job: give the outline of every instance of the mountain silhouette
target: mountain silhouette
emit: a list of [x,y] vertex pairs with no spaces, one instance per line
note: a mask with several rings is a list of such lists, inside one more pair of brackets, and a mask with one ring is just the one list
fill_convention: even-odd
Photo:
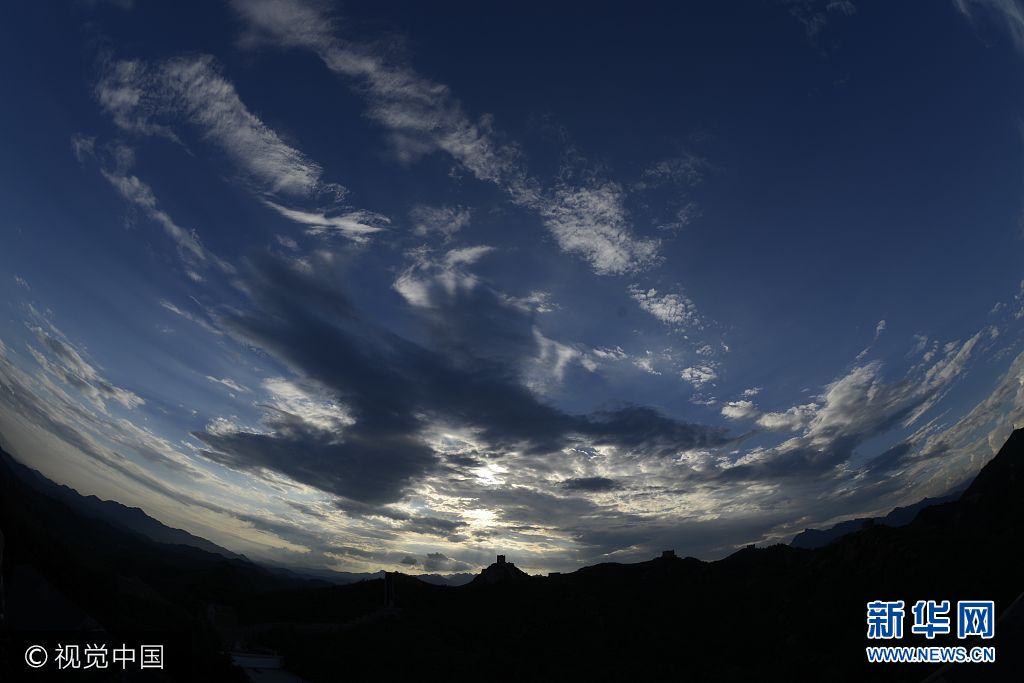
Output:
[[27,487],[70,506],[76,514],[103,521],[140,534],[153,541],[175,545],[185,545],[232,558],[243,557],[209,541],[181,529],[170,527],[152,518],[139,508],[126,506],[114,501],[103,500],[94,495],[84,496],[68,486],[56,484],[37,471],[18,462],[4,451],[0,449],[0,460],[17,479]]
[[925,498],[911,505],[896,508],[884,516],[868,518],[857,518],[841,522],[826,529],[818,529],[808,528],[796,535],[789,544],[793,547],[811,549],[825,546],[841,537],[859,530],[866,525],[879,524],[892,527],[905,525],[911,522],[921,510],[927,507],[956,500],[961,494],[966,485],[958,487],[946,494],[938,497]]
[[[869,525],[814,550],[784,545],[744,548],[721,560],[708,562],[667,552],[646,562],[601,564],[550,576],[529,576],[507,561],[491,564],[466,586],[435,585],[398,573],[339,586],[185,545],[160,543],[102,520],[24,484],[0,459],[0,526],[6,538],[4,576],[9,596],[26,566],[72,607],[65,616],[85,618],[111,634],[149,628],[188,636],[177,646],[188,652],[188,672],[167,671],[173,680],[243,680],[244,672],[230,665],[229,650],[275,654],[287,670],[309,681],[333,681],[359,671],[385,681],[442,673],[447,680],[477,680],[483,675],[496,680],[644,680],[656,677],[703,681],[770,680],[805,681],[1024,681],[1022,614],[1017,601],[1024,587],[1024,559],[1018,551],[1024,519],[1024,431],[1017,430],[957,499],[927,506],[904,526]],[[983,643],[997,648],[995,664],[867,664],[864,648],[877,642],[866,640],[865,603],[875,600],[904,600],[908,606],[919,600],[994,600],[997,618],[995,637]],[[897,645],[974,645],[951,635],[931,640],[908,633]],[[9,644],[18,633],[8,622]],[[8,646],[7,664],[18,665]]]
[[[272,572],[295,579],[305,579],[324,584],[334,584],[341,585],[382,578],[384,571],[368,572],[343,572],[319,568],[301,567],[290,566],[286,567],[265,563],[261,564]],[[432,573],[411,575],[426,583],[444,586],[457,586],[466,584],[473,580],[477,575],[461,572],[463,573],[441,574]]]

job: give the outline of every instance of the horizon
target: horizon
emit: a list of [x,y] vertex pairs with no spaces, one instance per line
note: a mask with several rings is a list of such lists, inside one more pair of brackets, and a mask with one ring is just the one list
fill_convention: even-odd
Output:
[[[292,571],[310,577],[323,577],[325,573],[349,577],[357,576],[364,577],[380,575],[388,573],[398,573],[417,578],[433,576],[449,579],[456,577],[477,576],[495,562],[467,567],[460,572],[424,571],[416,573],[414,568],[406,566],[396,570],[382,568],[360,572],[349,572],[332,569],[318,565],[305,565],[261,559],[254,563],[268,568]],[[648,562],[669,557],[673,559],[696,560],[702,563],[712,563],[729,556],[709,560],[691,555],[678,555],[674,548],[667,548],[646,559],[635,559],[631,562],[619,562],[611,561],[577,566],[556,571],[532,573],[526,572],[529,576],[541,577],[556,574],[571,574],[577,571],[602,564],[632,564]],[[807,528],[795,534],[793,538],[775,542],[770,545],[784,545],[806,549],[823,547],[854,531],[846,531],[810,546],[795,546],[794,542],[802,533],[810,531],[827,533],[846,522],[873,518],[853,518],[841,519],[834,524],[821,529]],[[0,438],[0,452],[9,457],[17,464],[27,469],[30,473],[44,478],[49,484],[68,488],[83,499],[89,497],[70,486],[55,482],[36,470],[21,462],[4,448],[2,438]],[[948,498],[957,499],[975,478],[971,477],[937,499]],[[514,560],[508,560],[507,555],[498,548],[493,556],[498,564],[505,563],[516,566]],[[933,506],[935,498],[925,498],[906,507],[913,507],[926,502]],[[755,543],[733,549],[733,553],[759,546]],[[113,503],[124,506],[116,500],[100,498],[92,494],[101,503]],[[254,561],[243,554],[234,555],[249,562]],[[130,510],[145,511],[138,507],[125,507]],[[903,526],[908,522],[898,522],[890,526]],[[172,531],[188,531],[169,526]],[[230,551],[214,544],[218,550]],[[1024,431],[1024,428],[1016,428],[1013,432]],[[894,512],[904,508],[898,507],[888,512]],[[196,537],[205,542],[210,540]],[[164,523],[149,517],[160,524]],[[881,519],[884,515],[872,519]],[[458,583],[449,585],[464,585]]]
[[655,558],[665,549],[705,561],[945,494],[972,479],[1024,419],[1024,94],[1012,87],[1024,70],[1024,31],[1016,3],[957,0],[916,8],[866,2],[697,3],[636,13],[621,5],[574,9],[533,3],[512,8],[259,0],[147,6],[126,1],[3,8],[1,50],[11,68],[0,77],[4,230],[0,285],[6,304],[0,335],[0,443],[16,460],[60,485],[124,505],[261,563],[293,568],[450,575],[475,571],[501,553],[532,574]]

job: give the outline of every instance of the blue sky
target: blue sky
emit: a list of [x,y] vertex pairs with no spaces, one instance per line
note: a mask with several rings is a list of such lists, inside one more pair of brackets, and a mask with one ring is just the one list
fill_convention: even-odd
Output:
[[785,541],[800,530],[941,494],[974,474],[1024,415],[1023,101],[1017,85],[1024,69],[1024,7],[1012,0],[962,0],[918,6],[844,2],[626,4],[485,6],[239,0],[225,3],[80,2],[61,7],[31,4],[2,9],[0,249],[0,430],[5,448],[57,481],[131,505],[231,548],[270,561],[353,570],[455,571],[478,567],[500,550],[535,572],[648,557],[665,547],[710,560],[742,544]]

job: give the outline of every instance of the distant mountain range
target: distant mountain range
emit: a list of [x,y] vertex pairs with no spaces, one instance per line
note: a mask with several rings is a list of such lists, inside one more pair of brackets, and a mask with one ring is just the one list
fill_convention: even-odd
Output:
[[[181,529],[170,527],[149,516],[139,508],[126,506],[114,501],[103,500],[94,495],[84,496],[74,489],[67,486],[55,483],[36,470],[28,467],[14,459],[11,455],[0,449],[0,461],[20,483],[39,493],[69,506],[75,513],[88,518],[102,521],[141,535],[152,541],[172,545],[182,545],[217,554],[226,558],[250,561],[244,555],[232,552],[212,542]],[[327,569],[272,565],[263,563],[263,567],[273,573],[292,579],[313,579],[334,584],[343,584],[381,578],[382,571],[367,573],[340,572]],[[462,585],[472,580],[474,574],[459,573],[450,575],[430,574],[417,575],[422,581],[439,585]]]
[[126,506],[114,501],[103,500],[94,495],[84,496],[68,486],[55,483],[37,471],[20,463],[7,453],[0,449],[0,460],[17,479],[22,484],[44,495],[68,505],[78,514],[88,518],[100,520],[139,534],[151,540],[172,545],[184,545],[231,558],[240,559],[244,556],[232,552],[212,542],[183,530],[167,526],[151,517],[139,508]]
[[[128,637],[136,633],[162,634],[180,667],[164,671],[166,679],[184,681],[243,681],[247,673],[231,665],[230,650],[274,654],[288,671],[312,682],[334,681],[358,671],[378,680],[401,680],[441,672],[446,680],[650,680],[923,681],[1024,681],[1024,628],[1019,598],[1024,590],[1024,557],[1019,551],[1024,525],[1024,430],[1018,430],[957,499],[924,507],[905,526],[867,525],[814,550],[784,545],[746,548],[714,563],[667,554],[635,564],[608,563],[545,577],[524,575],[510,562],[496,562],[466,586],[444,586],[396,573],[343,585],[286,569],[262,567],[243,558],[182,543],[158,542],[120,522],[122,512],[105,511],[38,482],[29,486],[11,459],[0,457],[0,525],[6,540],[4,563],[8,616],[0,635],[0,680],[18,680],[24,669],[18,637],[31,628]],[[941,635],[932,641],[908,632],[896,646],[994,646],[998,653],[995,664],[867,664],[865,603],[882,599],[906,601],[908,619],[915,600],[994,600],[996,608],[995,638],[978,643]],[[159,530],[159,535],[191,540],[185,532]]]
[[962,492],[967,486],[966,482],[942,496],[931,498],[925,498],[911,505],[895,508],[885,516],[869,518],[858,518],[842,522],[823,530],[808,528],[798,534],[791,540],[790,545],[797,548],[813,549],[823,547],[846,535],[861,530],[865,525],[880,524],[885,526],[896,527],[908,524],[916,517],[919,512],[927,507],[957,500]]
[[[263,566],[273,572],[292,577],[319,580],[330,583],[341,585],[363,581],[381,579],[386,572],[382,570],[375,572],[341,572],[332,570],[301,567],[282,567],[275,565],[263,563]],[[430,584],[444,586],[458,586],[466,584],[472,581],[476,575],[468,573],[457,573],[444,575],[431,573],[412,575],[419,580]]]

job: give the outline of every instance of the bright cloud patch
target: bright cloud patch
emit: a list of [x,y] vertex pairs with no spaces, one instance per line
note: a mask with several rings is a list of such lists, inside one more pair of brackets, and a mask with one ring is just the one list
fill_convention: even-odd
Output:
[[680,370],[680,377],[694,386],[698,388],[713,382],[718,379],[718,375],[714,367],[707,365],[698,365],[689,367]]
[[669,325],[683,328],[700,325],[699,318],[696,307],[690,299],[682,295],[676,294],[660,294],[654,288],[644,289],[636,285],[630,285],[629,293],[642,309],[649,313],[659,320]]

